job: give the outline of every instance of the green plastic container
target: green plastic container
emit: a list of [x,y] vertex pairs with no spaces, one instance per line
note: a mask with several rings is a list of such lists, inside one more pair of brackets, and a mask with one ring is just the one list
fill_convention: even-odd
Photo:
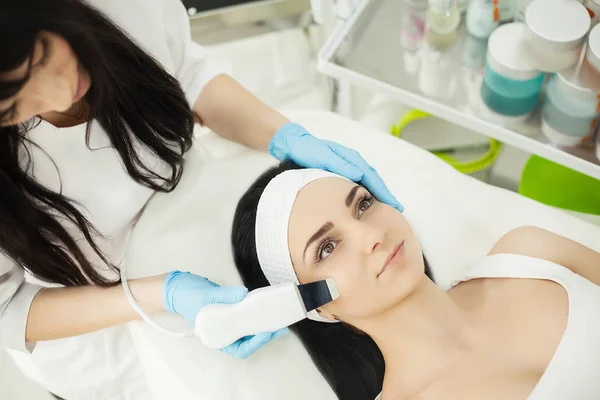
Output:
[[523,171],[519,189],[520,194],[550,206],[585,214],[600,215],[600,181],[571,169],[534,155],[528,161]]

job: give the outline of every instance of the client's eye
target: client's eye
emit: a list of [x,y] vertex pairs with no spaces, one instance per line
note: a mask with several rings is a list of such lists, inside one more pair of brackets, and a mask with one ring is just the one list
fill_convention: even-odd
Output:
[[337,243],[332,240],[328,238],[322,242],[318,248],[317,253],[317,262],[318,262],[324,259],[330,255],[335,249],[337,247]]
[[371,196],[367,194],[366,194],[361,197],[357,203],[357,217],[360,218],[371,206],[373,202],[374,198]]

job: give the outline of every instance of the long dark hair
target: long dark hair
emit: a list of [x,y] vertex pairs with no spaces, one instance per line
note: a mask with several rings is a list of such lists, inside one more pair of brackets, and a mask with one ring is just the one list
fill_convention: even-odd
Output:
[[[385,368],[383,356],[374,341],[367,335],[344,323],[332,324],[317,322],[306,319],[295,324],[291,328],[301,340],[313,361],[337,395],[340,400],[358,400],[373,399],[381,392]],[[285,161],[269,169],[258,178],[240,199],[234,217],[232,231],[232,241],[235,263],[246,286],[251,290],[270,285],[259,266],[255,243],[255,228],[256,212],[259,200],[266,186],[274,177],[287,170],[301,168],[289,161]],[[429,278],[433,280],[432,273],[425,259],[425,272]]]
[[[80,0],[1,0],[0,8],[0,75],[28,62],[30,71],[34,45],[41,31],[49,31],[66,39],[73,49],[80,63],[90,74],[93,83],[85,98],[91,109],[87,132],[88,148],[91,123],[98,123],[106,132],[130,176],[137,182],[158,191],[170,191],[177,185],[183,169],[183,153],[191,146],[194,122],[192,111],[177,80],[104,15]],[[107,286],[119,282],[109,280],[99,275],[60,221],[72,222],[79,229],[98,256],[116,273],[116,267],[107,260],[92,239],[99,234],[71,200],[40,185],[27,172],[32,159],[25,144],[36,145],[27,140],[27,132],[36,125],[34,120],[17,126],[0,127],[0,251],[14,260],[33,275],[43,280],[69,286],[93,284]],[[137,141],[172,168],[170,176],[163,178],[144,164],[135,147]],[[22,80],[0,82],[0,99],[6,99],[18,93],[29,77],[29,73]],[[0,121],[8,116],[0,114]]]

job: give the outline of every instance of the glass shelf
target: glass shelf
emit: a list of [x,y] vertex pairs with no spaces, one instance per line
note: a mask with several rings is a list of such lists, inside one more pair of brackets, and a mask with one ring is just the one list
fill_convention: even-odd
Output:
[[427,34],[425,24],[426,10],[410,6],[402,0],[363,0],[353,15],[341,26],[335,30],[319,53],[319,71],[331,77],[379,93],[403,103],[525,151],[535,154],[600,180],[600,161],[596,158],[593,145],[589,144],[573,147],[556,146],[550,143],[540,131],[540,103],[537,110],[524,122],[509,126],[491,115],[481,100],[480,89],[487,46],[487,41],[467,35],[463,22],[454,36],[436,37]]

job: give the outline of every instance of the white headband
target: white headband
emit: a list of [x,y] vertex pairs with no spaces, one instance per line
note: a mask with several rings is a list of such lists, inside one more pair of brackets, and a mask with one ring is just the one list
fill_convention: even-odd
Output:
[[[260,198],[257,210],[255,233],[256,249],[259,263],[264,274],[271,285],[292,282],[299,284],[290,256],[288,242],[288,228],[291,212],[298,193],[303,188],[310,183],[321,178],[345,178],[330,172],[319,169],[297,169],[284,171],[269,182]],[[319,316],[314,309],[308,315],[309,319],[322,322],[333,322]]]

